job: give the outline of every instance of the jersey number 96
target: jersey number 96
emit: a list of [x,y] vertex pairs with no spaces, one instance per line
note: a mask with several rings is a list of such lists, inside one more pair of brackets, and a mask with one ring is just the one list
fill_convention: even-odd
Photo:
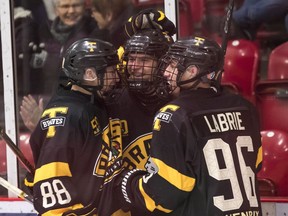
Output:
[[[246,196],[248,199],[251,207],[258,207],[258,201],[256,196],[255,187],[255,174],[251,168],[251,167],[246,165],[244,157],[241,149],[246,147],[248,152],[254,152],[252,140],[250,136],[239,136],[236,143],[237,157],[233,157],[231,150],[230,145],[221,139],[212,139],[207,142],[203,149],[205,159],[208,170],[210,176],[219,181],[228,180],[230,182],[233,195],[231,199],[225,199],[223,195],[215,196],[213,197],[214,205],[218,208],[223,211],[227,211],[239,209],[243,203],[243,194],[240,187],[239,182],[242,179]],[[225,168],[220,168],[216,153],[217,150],[222,152],[225,164]],[[238,173],[239,179],[238,179],[235,167],[234,160],[238,157],[240,168],[240,176]]]

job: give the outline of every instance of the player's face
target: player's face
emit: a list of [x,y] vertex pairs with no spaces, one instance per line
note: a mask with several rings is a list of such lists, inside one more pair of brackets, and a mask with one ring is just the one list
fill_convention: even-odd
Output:
[[127,70],[129,74],[129,80],[138,81],[143,81],[141,80],[148,81],[152,81],[153,79],[153,75],[156,69],[157,65],[157,59],[149,55],[141,53],[132,53],[128,55]]
[[116,65],[114,66],[109,66],[106,68],[106,72],[104,76],[104,80],[103,87],[101,91],[104,93],[109,91],[113,89],[116,83],[120,81],[119,76],[116,69]]
[[78,22],[83,16],[85,11],[84,2],[83,0],[59,0],[57,5],[56,6],[56,13],[64,24],[68,26],[72,26],[78,23]]
[[179,93],[180,89],[177,85],[178,68],[177,67],[178,61],[176,60],[171,60],[167,67],[166,68],[163,74],[164,78],[166,79],[168,84],[169,84],[171,90],[170,93],[173,96],[177,96]]

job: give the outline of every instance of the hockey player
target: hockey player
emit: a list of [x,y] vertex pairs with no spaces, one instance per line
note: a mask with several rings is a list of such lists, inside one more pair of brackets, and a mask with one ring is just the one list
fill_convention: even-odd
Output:
[[116,67],[119,61],[117,51],[110,43],[95,39],[87,38],[75,42],[68,49],[63,59],[63,70],[70,82],[69,86],[61,87],[51,99],[43,112],[39,122],[31,136],[30,141],[36,168],[34,179],[33,193],[35,209],[42,215],[91,215],[98,212],[98,216],[106,216],[110,214],[99,213],[98,206],[101,189],[119,172],[121,165],[121,148],[109,138],[112,131],[108,125],[108,118],[103,101],[113,89],[114,84],[119,80]]
[[[123,92],[116,105],[109,106],[109,114],[111,117],[120,119],[122,128],[123,162],[124,167],[131,169],[135,169],[136,168],[145,170],[145,165],[148,159],[151,139],[152,135],[152,127],[154,116],[157,110],[165,104],[168,100],[160,100],[156,94],[155,83],[158,83],[157,72],[158,64],[160,57],[164,55],[168,50],[169,46],[172,42],[171,36],[164,35],[162,31],[155,29],[143,29],[134,34],[126,43],[124,47],[124,60],[126,64],[124,73],[125,73],[124,81],[127,85]],[[131,214],[137,216],[146,215],[142,211]]]
[[163,61],[166,68],[163,75],[166,79],[164,84],[158,90],[162,97],[174,95],[179,96],[160,109],[156,115],[153,126],[153,135],[150,152],[151,156],[147,165],[149,173],[147,174],[143,171],[133,170],[126,174],[122,183],[122,192],[126,203],[138,208],[154,212],[159,211],[171,215],[180,216],[199,215],[203,216],[252,215],[262,215],[257,183],[256,174],[260,169],[262,160],[262,151],[258,115],[253,105],[240,96],[221,90],[215,78],[223,67],[223,51],[216,42],[204,38],[194,37],[190,39],[176,41],[170,48]]
[[126,65],[124,71],[125,75],[124,80],[127,86],[121,96],[117,101],[117,105],[113,104],[109,109],[110,116],[120,118],[122,123],[123,137],[123,145],[124,155],[123,164],[130,169],[137,168],[143,169],[148,155],[151,137],[151,129],[155,112],[168,101],[159,99],[156,94],[155,83],[158,81],[157,74],[158,63],[161,56],[165,54],[172,42],[171,37],[165,35],[160,31],[156,29],[145,29],[139,31],[128,40],[125,45],[124,60]]

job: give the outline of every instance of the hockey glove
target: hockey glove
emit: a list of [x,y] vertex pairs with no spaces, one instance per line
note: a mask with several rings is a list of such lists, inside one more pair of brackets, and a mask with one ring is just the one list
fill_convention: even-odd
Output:
[[125,27],[125,33],[126,33],[128,37],[130,37],[138,31],[138,30],[150,28],[153,29],[159,29],[164,32],[166,32],[169,36],[173,36],[176,32],[176,28],[173,22],[168,19],[162,11],[154,9],[146,9],[141,11],[137,14],[133,16],[126,22]]
[[24,180],[24,185],[25,185],[27,190],[24,191],[26,191],[32,195],[33,195],[34,177],[31,173],[27,172],[26,176]]
[[135,169],[125,173],[121,182],[121,189],[124,200],[126,201],[128,205],[132,203],[131,200],[133,200],[133,194],[131,190],[131,188],[135,188],[133,185],[135,182],[136,181],[147,173],[146,171]]

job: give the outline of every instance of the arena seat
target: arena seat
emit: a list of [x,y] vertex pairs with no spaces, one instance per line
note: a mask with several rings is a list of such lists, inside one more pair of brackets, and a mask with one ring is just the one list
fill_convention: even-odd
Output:
[[276,196],[276,186],[274,182],[270,179],[266,178],[259,178],[258,176],[258,182],[260,194],[260,196]]
[[267,76],[267,80],[284,80],[284,79],[288,80],[288,41],[280,45],[273,49],[269,57],[268,67]]
[[288,117],[287,113],[288,109],[288,82],[286,81],[281,82],[277,80],[277,83],[270,83],[266,85],[257,85],[256,92],[256,105],[259,111],[261,123],[262,130],[276,129],[283,130],[288,132]]
[[204,30],[203,25],[204,17],[205,13],[204,0],[179,0],[179,37],[181,38],[190,36],[194,34],[202,34]]
[[248,40],[242,39],[234,40],[228,41],[226,54],[225,59],[224,67],[224,71],[222,75],[222,79],[221,84],[224,86],[229,87],[249,100],[254,103],[254,90],[256,82],[258,79],[259,57],[259,48],[256,43]]
[[6,145],[4,141],[2,140],[0,140],[0,174],[5,173],[6,171],[7,166],[6,165]]
[[[28,133],[21,133],[19,139],[19,147],[22,152],[29,162],[33,165],[33,157],[29,142],[30,134]],[[4,140],[1,139],[0,142],[0,172],[1,174],[6,173],[7,169],[6,152],[6,145],[7,145]],[[20,162],[19,165],[20,163],[22,167],[22,165]]]
[[263,181],[260,184],[260,190],[264,179],[266,179],[265,184],[267,189],[267,184],[269,184],[269,188],[273,191],[267,192],[266,190],[262,190],[262,194],[267,193],[275,194],[277,196],[288,196],[288,171],[287,167],[288,153],[288,133],[278,130],[264,130],[266,131],[261,131],[262,139],[263,156],[262,167],[261,171],[257,175],[258,180],[259,179]]
[[273,50],[270,55],[268,64],[267,79],[261,80],[257,83],[255,88],[256,98],[256,104],[259,109],[262,127],[263,130],[272,129],[279,129],[288,132],[288,117],[287,113],[288,103],[288,42],[287,42],[280,45]]

